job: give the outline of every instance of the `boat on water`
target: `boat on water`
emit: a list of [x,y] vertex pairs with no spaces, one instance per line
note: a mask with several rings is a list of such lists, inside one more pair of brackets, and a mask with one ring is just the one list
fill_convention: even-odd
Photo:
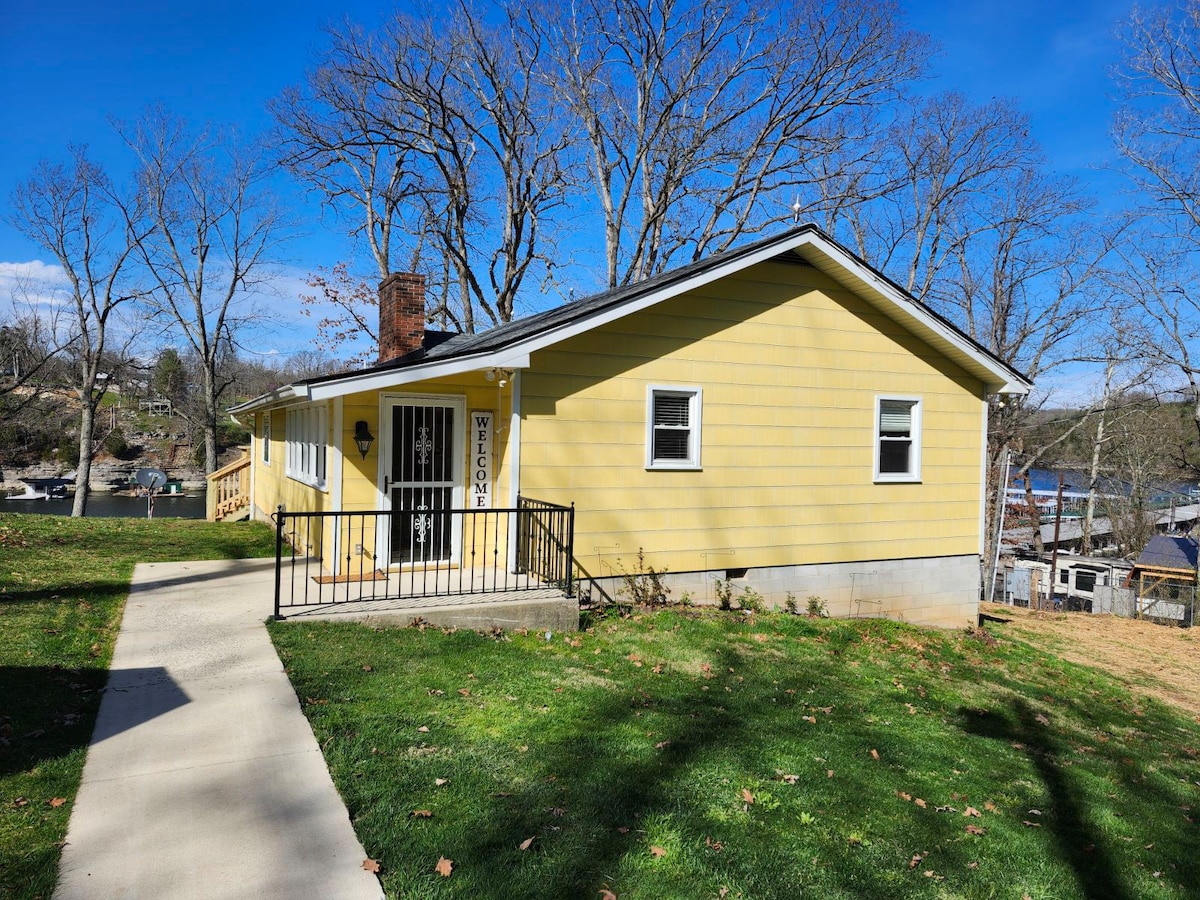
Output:
[[10,500],[40,500],[63,499],[67,497],[67,486],[73,483],[73,479],[65,478],[23,478],[19,480],[25,484],[25,490],[23,494],[11,495],[6,498]]

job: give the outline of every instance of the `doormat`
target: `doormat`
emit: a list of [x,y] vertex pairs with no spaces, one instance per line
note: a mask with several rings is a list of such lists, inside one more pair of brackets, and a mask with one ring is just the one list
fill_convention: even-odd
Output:
[[313,580],[319,584],[334,584],[381,581],[387,581],[387,574],[379,570],[360,573],[347,573],[335,576],[330,575],[314,576]]

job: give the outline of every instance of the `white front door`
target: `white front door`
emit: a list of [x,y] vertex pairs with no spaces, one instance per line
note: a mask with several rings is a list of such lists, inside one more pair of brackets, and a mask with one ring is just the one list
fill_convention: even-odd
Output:
[[459,552],[459,529],[453,517],[439,511],[463,508],[463,494],[465,402],[454,398],[418,398],[396,397],[383,399],[382,417],[383,429],[381,463],[382,508],[392,510],[391,529],[381,529],[380,538],[387,543],[379,556],[390,565],[451,563],[457,561]]

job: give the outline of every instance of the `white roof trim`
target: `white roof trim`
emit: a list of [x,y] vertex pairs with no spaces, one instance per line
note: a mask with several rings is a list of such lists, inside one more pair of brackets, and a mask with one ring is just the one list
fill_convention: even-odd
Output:
[[947,325],[891,283],[813,229],[803,229],[769,242],[751,254],[733,254],[732,258],[685,280],[668,283],[644,294],[520,340],[498,350],[377,371],[355,373],[313,384],[291,385],[233,408],[239,414],[298,400],[320,400],[365,391],[388,388],[493,367],[528,368],[531,353],[605,325],[794,250],[817,269],[860,296],[984,382],[991,394],[1027,394],[1032,385],[1012,370],[980,351],[969,339]]
[[408,367],[346,376],[346,378],[308,386],[310,400],[320,400],[352,393],[395,387],[436,378],[450,376],[492,367],[505,368],[527,368],[529,364],[528,354],[513,352],[511,348],[498,352],[429,362]]

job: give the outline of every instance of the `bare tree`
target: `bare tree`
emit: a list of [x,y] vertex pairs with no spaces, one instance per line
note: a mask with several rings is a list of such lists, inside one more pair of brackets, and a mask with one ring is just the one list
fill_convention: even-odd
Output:
[[61,374],[62,355],[71,338],[62,326],[60,310],[56,306],[43,303],[39,288],[22,279],[13,287],[12,308],[0,315],[0,396],[9,396],[15,403],[7,408],[8,414],[31,403],[37,396],[38,388]]
[[866,113],[897,98],[902,87],[922,70],[930,49],[926,38],[902,29],[898,7],[888,2],[837,4],[814,0],[765,3],[663,0],[586,0],[577,4],[545,4],[529,9],[528,28],[547,48],[553,63],[545,76],[565,98],[586,144],[588,178],[601,211],[608,286],[632,282],[664,270],[682,253],[693,259],[722,249],[785,218],[819,194],[815,187],[825,153],[866,140],[874,118]]
[[1146,212],[1157,218],[1165,214],[1175,219],[1193,243],[1200,243],[1200,0],[1182,0],[1182,2],[1148,10],[1135,7],[1121,33],[1126,55],[1115,75],[1123,102],[1115,119],[1113,132],[1117,150],[1127,162],[1126,170],[1141,194]]
[[285,223],[262,184],[269,171],[261,148],[240,146],[231,136],[190,132],[185,123],[161,110],[152,110],[140,124],[121,133],[139,161],[137,206],[126,208],[131,228],[141,229],[135,250],[154,287],[147,299],[157,313],[179,329],[199,361],[206,473],[218,468],[220,400],[230,383],[221,365],[240,335],[264,316],[253,300],[253,291],[270,278],[269,259],[282,239]]
[[488,22],[459,5],[438,18],[400,15],[381,33],[371,36],[351,26],[332,34],[332,47],[303,90],[293,89],[272,107],[283,137],[284,163],[334,205],[353,209],[357,221],[352,231],[367,239],[377,271],[383,277],[398,263],[426,275],[434,297],[430,317],[466,330],[511,320],[523,284],[531,273],[548,274],[550,264],[543,248],[549,213],[563,202],[565,174],[560,164],[570,136],[550,90],[534,77],[542,47],[519,40],[512,20],[503,12]]
[[16,188],[11,199],[11,224],[53,257],[65,272],[67,303],[70,310],[69,335],[75,371],[73,383],[79,402],[79,456],[72,516],[86,515],[92,459],[98,446],[94,439],[96,412],[108,388],[114,354],[112,346],[119,308],[140,295],[130,264],[137,244],[146,234],[129,228],[119,208],[136,209],[120,200],[107,174],[88,158],[85,148],[73,147],[69,165],[41,162],[31,177]]
[[1132,556],[1140,552],[1154,535],[1156,522],[1161,511],[1156,509],[1153,502],[1156,485],[1175,474],[1171,456],[1171,443],[1165,431],[1160,408],[1155,401],[1126,409],[1121,417],[1109,425],[1108,431],[1111,441],[1105,452],[1113,475],[1122,482],[1124,490],[1119,493],[1110,491],[1100,504],[1110,522],[1114,542],[1122,554]]
[[945,279],[953,282],[957,273],[943,271],[954,268],[964,247],[994,227],[994,199],[1023,173],[1044,168],[1042,153],[1029,135],[1027,118],[1011,101],[996,99],[975,107],[958,93],[944,93],[913,103],[900,104],[888,128],[879,136],[870,169],[855,168],[862,173],[857,191],[868,200],[846,207],[840,227],[849,230],[859,253],[890,273],[908,291],[933,306]]
[[349,365],[365,364],[373,355],[378,342],[378,293],[364,281],[353,276],[347,263],[341,262],[328,271],[318,270],[308,276],[307,282],[318,294],[301,296],[304,314],[311,317],[317,315],[318,340],[322,348],[335,352],[347,345],[356,346],[366,339],[370,346],[359,350],[345,361]]
[[1195,438],[1200,438],[1200,353],[1195,344],[1196,335],[1200,332],[1200,283],[1191,256],[1189,242],[1158,236],[1151,230],[1144,230],[1121,255],[1122,265],[1113,277],[1114,287],[1121,293],[1122,299],[1139,314],[1127,330],[1129,341],[1135,344],[1145,362],[1182,393],[1189,407]]

